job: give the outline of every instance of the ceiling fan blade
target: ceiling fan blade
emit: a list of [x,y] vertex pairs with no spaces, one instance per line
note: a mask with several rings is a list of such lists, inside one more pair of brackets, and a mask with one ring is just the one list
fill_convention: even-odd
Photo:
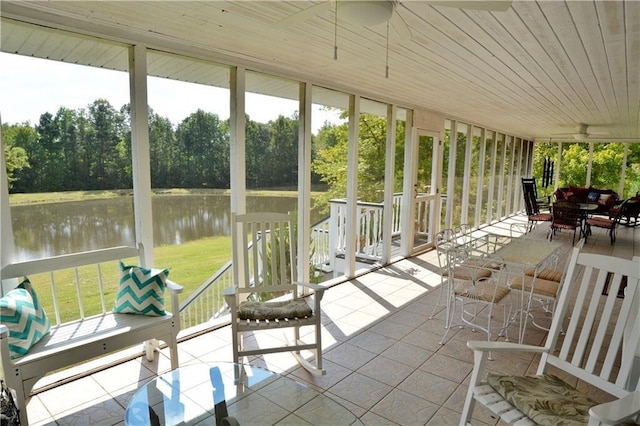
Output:
[[512,0],[470,0],[464,1],[452,0],[436,1],[429,1],[430,5],[450,7],[454,7],[463,9],[480,10],[503,12],[508,10],[512,4]]
[[305,21],[328,10],[330,10],[333,3],[332,1],[323,1],[323,2],[315,4],[309,7],[300,10],[285,18],[281,20],[276,22],[276,25],[281,26],[285,26],[294,25]]
[[404,41],[410,41],[412,38],[412,34],[409,27],[406,22],[398,12],[397,9],[390,19],[391,28],[397,33],[399,38]]

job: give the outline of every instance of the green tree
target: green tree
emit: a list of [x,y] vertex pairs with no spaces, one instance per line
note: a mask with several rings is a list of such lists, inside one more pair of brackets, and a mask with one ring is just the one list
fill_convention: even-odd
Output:
[[89,159],[89,178],[91,182],[91,189],[111,189],[121,187],[122,178],[118,175],[122,172],[122,162],[117,160],[122,153],[121,141],[123,130],[124,118],[107,100],[99,99],[91,104],[88,109],[88,116],[90,129],[85,140],[87,152]]
[[9,190],[11,190],[15,182],[19,180],[20,173],[24,170],[30,168],[26,152],[23,147],[16,145],[16,140],[33,138],[34,140],[37,136],[31,126],[26,123],[22,125],[11,125],[3,124],[2,127],[3,142]]
[[171,121],[167,118],[157,114],[150,109],[149,114],[149,133],[150,155],[151,182],[153,188],[167,188],[173,186],[173,178],[181,175],[180,171],[178,157],[178,149]]
[[267,186],[266,178],[270,172],[272,159],[268,158],[269,154],[269,144],[271,132],[269,125],[250,120],[246,115],[246,125],[245,136],[246,142],[245,149],[246,171],[246,187],[252,189],[263,188]]
[[194,188],[203,187],[228,187],[229,179],[229,140],[228,133],[224,132],[222,124],[218,116],[199,109],[181,122],[176,131],[176,137],[180,152],[181,162],[186,169],[182,180],[182,186]]
[[[386,152],[386,118],[363,113],[359,118],[360,134],[358,157],[358,196],[362,201],[381,202],[384,187]],[[313,171],[319,175],[322,182],[326,183],[329,187],[328,191],[318,196],[316,202],[322,205],[334,198],[344,198],[346,194],[348,141],[348,122],[340,125],[333,126],[326,124],[320,129],[314,143],[318,146],[317,157],[312,165]],[[396,165],[402,164],[404,147],[404,125],[399,125],[396,133]],[[396,174],[402,175],[400,170],[396,170]]]
[[270,187],[297,187],[298,165],[298,119],[295,115],[291,118],[287,118],[281,115],[275,120],[268,123],[271,131],[271,135],[269,143],[269,154],[267,158],[267,162],[271,167],[262,167],[269,171],[268,181]]

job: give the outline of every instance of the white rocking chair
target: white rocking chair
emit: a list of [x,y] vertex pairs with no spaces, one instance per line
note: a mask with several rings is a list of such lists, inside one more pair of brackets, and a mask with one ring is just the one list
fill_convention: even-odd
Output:
[[[320,302],[324,293],[324,288],[317,285],[297,282],[296,264],[295,260],[296,244],[291,214],[273,213],[250,213],[241,215],[232,214],[233,268],[235,285],[225,290],[224,296],[231,313],[232,342],[234,362],[238,363],[241,357],[281,352],[291,352],[302,366],[315,376],[325,374],[322,364],[321,323]],[[294,339],[289,345],[250,349],[245,349],[243,343],[243,333],[293,327]],[[308,342],[302,342],[300,328],[306,326],[314,327]],[[300,354],[304,350],[312,351],[315,361],[309,361]],[[303,297],[302,288],[309,290],[312,297]]]
[[[475,401],[486,406],[508,424],[528,425],[537,424],[617,424],[627,420],[637,421],[640,413],[640,395],[637,384],[631,380],[635,354],[640,340],[640,315],[638,311],[640,262],[602,255],[581,253],[574,247],[569,263],[548,336],[544,347],[503,342],[469,341],[467,346],[474,351],[474,366],[460,424],[465,425],[471,420]],[[541,355],[536,375],[527,377],[486,374],[487,360],[490,352],[512,354],[518,352],[527,352]],[[551,366],[566,380],[570,376],[588,385],[579,387],[602,391],[612,397],[613,401],[600,404],[588,398],[590,393],[576,390],[548,372]],[[627,277],[626,297],[621,300],[617,296],[623,276]],[[603,295],[603,290],[609,280],[609,295]],[[581,278],[577,267],[583,267]],[[563,324],[567,333],[562,335]]]

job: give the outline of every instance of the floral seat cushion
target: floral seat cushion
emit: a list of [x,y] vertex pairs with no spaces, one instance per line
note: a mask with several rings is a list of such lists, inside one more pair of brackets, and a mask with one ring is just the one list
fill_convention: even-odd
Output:
[[490,373],[487,378],[487,383],[507,401],[537,424],[542,425],[584,425],[588,423],[589,417],[589,409],[598,404],[554,375],[531,376],[521,376],[499,375]]
[[247,301],[240,304],[238,310],[238,317],[243,320],[272,320],[290,318],[307,318],[312,316],[313,312],[304,299],[295,299],[294,300],[278,302],[263,302]]

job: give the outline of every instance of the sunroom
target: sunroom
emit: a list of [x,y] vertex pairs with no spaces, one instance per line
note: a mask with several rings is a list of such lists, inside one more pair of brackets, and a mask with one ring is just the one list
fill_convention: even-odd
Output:
[[[280,203],[298,214],[298,241],[300,277],[332,286],[432,249],[437,231],[465,224],[476,230],[498,225],[524,210],[520,178],[535,176],[544,196],[563,186],[607,187],[626,199],[639,191],[640,83],[636,70],[640,53],[640,8],[635,2],[431,2],[425,1],[391,2],[391,14],[370,25],[351,19],[338,2],[2,2],[2,92],[21,85],[3,64],[41,71],[32,77],[38,92],[22,86],[23,99],[4,96],[1,105],[5,154],[27,130],[48,155],[64,152],[63,125],[97,133],[100,114],[113,121],[115,142],[90,149],[123,152],[103,169],[112,175],[91,181],[97,169],[72,175],[82,162],[64,162],[64,173],[40,174],[9,168],[10,188],[3,179],[1,264],[113,246],[144,243],[147,263],[171,267],[171,278],[183,285],[181,339],[225,324],[221,293],[230,280],[231,244],[213,244],[214,237],[230,224],[230,214],[269,209]],[[48,192],[64,199],[66,192],[82,190],[118,191],[133,197],[116,197],[90,207],[90,213],[57,212],[58,227],[38,222],[19,205],[19,193]],[[97,89],[79,104],[53,88],[73,93],[76,81],[66,80],[78,70],[109,90],[112,78],[120,96],[112,98]],[[173,206],[158,200],[169,198],[192,209],[160,228],[158,222]],[[73,222],[102,209],[108,217],[119,211],[103,228]],[[30,124],[13,112],[16,104],[31,104]],[[46,156],[37,163],[34,150],[29,152],[33,165],[63,167]],[[57,128],[47,147],[45,116]],[[206,238],[207,242],[179,254],[179,247]],[[193,252],[213,252],[221,259],[194,258]],[[543,166],[554,163],[546,186],[542,180]],[[58,102],[41,108],[32,107],[52,96]],[[196,140],[198,125],[211,134]],[[627,231],[634,252],[635,230]],[[311,252],[313,269],[305,264]]]

